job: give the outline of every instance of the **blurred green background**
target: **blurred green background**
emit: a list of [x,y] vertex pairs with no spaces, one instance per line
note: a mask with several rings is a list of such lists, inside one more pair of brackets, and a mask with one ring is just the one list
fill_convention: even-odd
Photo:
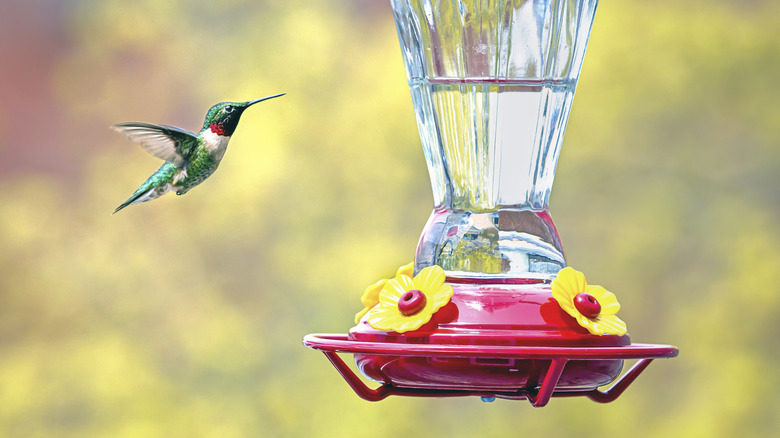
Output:
[[[680,357],[656,361],[615,403],[600,405],[584,399],[553,399],[546,409],[533,409],[527,402],[394,398],[374,404],[358,399],[321,354],[301,346],[301,337],[312,332],[347,332],[364,287],[410,261],[433,202],[389,4],[385,1],[10,0],[0,4],[0,436],[6,437],[503,436],[763,437],[780,431],[780,340],[780,85],[780,4],[775,1],[603,1],[599,7],[561,155],[550,205],[571,264],[618,295],[633,342],[677,344]],[[108,126],[121,120],[166,123],[197,131],[208,107],[221,100],[247,100],[280,92],[288,96],[255,106],[245,114],[218,173],[184,197],[170,196],[109,215],[160,163]]]

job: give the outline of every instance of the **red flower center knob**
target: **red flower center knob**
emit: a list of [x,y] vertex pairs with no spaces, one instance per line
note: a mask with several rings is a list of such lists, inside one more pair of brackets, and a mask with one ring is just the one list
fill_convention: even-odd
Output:
[[601,305],[596,298],[589,294],[585,293],[580,293],[575,296],[573,301],[575,308],[584,316],[588,318],[593,318],[597,317],[600,313],[601,309]]
[[425,307],[426,301],[426,297],[420,290],[412,289],[405,293],[398,301],[398,308],[401,313],[406,316],[410,316],[418,313]]

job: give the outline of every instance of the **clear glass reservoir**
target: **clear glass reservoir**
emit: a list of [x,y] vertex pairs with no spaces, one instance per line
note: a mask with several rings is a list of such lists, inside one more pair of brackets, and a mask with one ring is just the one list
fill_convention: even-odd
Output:
[[419,130],[432,184],[434,209],[420,239],[415,259],[416,270],[433,265],[442,266],[450,278],[483,279],[551,279],[565,266],[565,258],[558,234],[548,212],[548,203],[556,165],[596,6],[597,0],[531,0],[477,1],[391,0]]

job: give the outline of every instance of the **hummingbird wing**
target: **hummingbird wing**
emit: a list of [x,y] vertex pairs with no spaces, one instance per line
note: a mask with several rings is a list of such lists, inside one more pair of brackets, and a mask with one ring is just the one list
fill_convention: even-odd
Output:
[[197,144],[197,135],[192,132],[171,125],[159,125],[140,122],[128,122],[113,125],[112,128],[118,132],[125,134],[132,141],[138,143],[150,154],[158,158],[174,164],[177,168],[182,168],[186,162],[192,150]]

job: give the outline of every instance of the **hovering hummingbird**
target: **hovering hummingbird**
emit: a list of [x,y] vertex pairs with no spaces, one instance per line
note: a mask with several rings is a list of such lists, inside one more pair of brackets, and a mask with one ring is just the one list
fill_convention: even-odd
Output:
[[217,168],[224,155],[229,141],[236,128],[243,111],[255,103],[282,96],[286,93],[281,93],[246,102],[222,102],[211,107],[207,113],[203,126],[198,134],[173,126],[134,122],[121,123],[111,126],[115,130],[124,134],[131,140],[138,143],[152,155],[165,161],[162,166],[145,181],[126,201],[116,208],[112,214],[117,212],[129,205],[153,200],[170,191],[174,191],[177,195],[182,195],[209,177]]

